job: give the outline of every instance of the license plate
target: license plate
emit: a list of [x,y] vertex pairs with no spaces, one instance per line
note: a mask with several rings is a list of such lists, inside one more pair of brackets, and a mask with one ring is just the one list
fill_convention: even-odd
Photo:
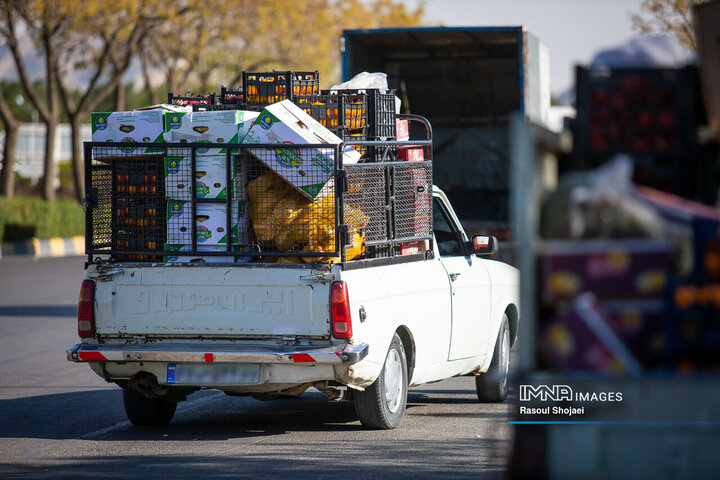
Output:
[[256,364],[168,364],[167,369],[167,384],[188,385],[196,386],[201,385],[215,386],[224,385],[239,385],[258,384],[260,379],[260,366]]

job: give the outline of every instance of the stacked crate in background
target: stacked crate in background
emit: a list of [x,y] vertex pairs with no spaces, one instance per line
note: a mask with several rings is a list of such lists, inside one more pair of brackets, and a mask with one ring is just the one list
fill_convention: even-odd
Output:
[[704,161],[696,137],[696,128],[699,123],[697,66],[689,66],[681,68],[638,68],[590,69],[578,66],[576,71],[577,85],[577,117],[573,123],[574,137],[573,168],[594,168],[620,153],[631,155],[635,161],[634,182],[684,197],[711,203],[716,200],[712,194],[714,179],[700,172]]

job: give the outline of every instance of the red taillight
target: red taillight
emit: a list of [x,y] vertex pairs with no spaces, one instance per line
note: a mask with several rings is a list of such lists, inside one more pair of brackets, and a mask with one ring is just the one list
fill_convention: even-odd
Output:
[[95,282],[88,280],[83,280],[81,288],[78,303],[78,335],[81,337],[92,337],[95,335],[94,312],[93,306],[94,302],[94,296]]
[[348,339],[352,337],[352,325],[347,287],[344,282],[334,282],[331,287],[331,313],[333,332],[333,337],[341,339]]

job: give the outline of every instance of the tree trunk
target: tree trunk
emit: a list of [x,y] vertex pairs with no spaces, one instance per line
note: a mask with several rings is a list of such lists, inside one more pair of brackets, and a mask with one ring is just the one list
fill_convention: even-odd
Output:
[[75,115],[70,117],[71,125],[71,140],[72,156],[73,174],[76,198],[81,204],[85,195],[84,176],[85,172],[84,165],[84,159],[82,141],[82,115]]
[[58,120],[54,115],[46,122],[46,128],[45,147],[44,172],[41,186],[42,198],[48,201],[54,201],[56,197],[56,193],[54,184],[55,176],[55,160],[54,156],[55,150],[55,142]]
[[14,197],[14,185],[15,179],[14,168],[16,157],[17,144],[19,129],[19,123],[13,115],[6,101],[4,96],[0,93],[0,115],[5,127],[5,134],[3,154],[3,165],[0,174],[0,195],[10,197]]
[[5,121],[5,134],[3,156],[3,162],[2,171],[0,174],[0,194],[9,198],[14,196],[15,177],[14,166],[16,158],[17,145],[19,126],[18,122],[9,122]]
[[51,30],[48,26],[50,23],[47,11],[43,11],[43,19],[44,23],[42,31],[42,38],[45,54],[46,78],[48,114],[45,118],[46,129],[45,154],[44,173],[42,181],[42,197],[48,201],[54,201],[56,197],[56,193],[54,183],[55,177],[55,145],[57,126],[59,122],[60,112],[60,108],[58,94],[57,71],[56,67],[57,63],[57,56],[55,50],[54,40],[52,36]]
[[121,80],[118,84],[115,89],[115,111],[125,111],[126,99],[125,86]]
[[147,56],[144,54],[140,54],[141,61],[142,73],[145,85],[149,105],[155,105],[159,103],[157,93],[154,89],[151,81],[149,68]]

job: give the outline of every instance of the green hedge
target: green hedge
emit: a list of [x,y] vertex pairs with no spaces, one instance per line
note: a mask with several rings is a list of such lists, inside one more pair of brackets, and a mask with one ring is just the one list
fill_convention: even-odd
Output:
[[38,198],[26,197],[5,198],[0,196],[0,241],[7,242],[34,238],[69,237],[79,235],[84,235],[84,214],[81,206],[76,201],[60,200],[48,202]]

